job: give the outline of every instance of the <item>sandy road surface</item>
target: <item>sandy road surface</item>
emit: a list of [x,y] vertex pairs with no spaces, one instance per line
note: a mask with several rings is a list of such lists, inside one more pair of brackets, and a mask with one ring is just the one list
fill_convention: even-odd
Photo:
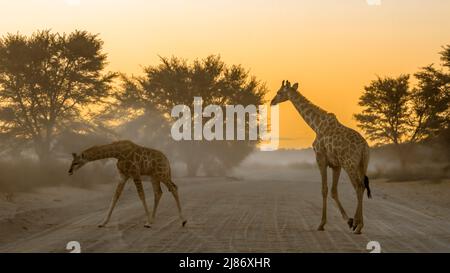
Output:
[[[80,199],[67,203],[63,200],[57,206],[19,211],[0,220],[0,252],[65,252],[66,243],[73,240],[80,241],[83,252],[368,252],[365,247],[369,241],[375,240],[379,242],[383,252],[450,252],[450,208],[419,200],[420,194],[405,198],[401,188],[409,185],[392,186],[376,182],[372,183],[374,199],[365,201],[365,225],[362,235],[354,235],[341,218],[333,201],[329,199],[328,222],[325,232],[317,232],[316,228],[320,221],[321,205],[320,183],[316,171],[290,171],[279,174],[258,170],[245,179],[206,178],[188,179],[176,179],[188,223],[185,229],[181,227],[172,197],[165,189],[156,220],[151,229],[144,228],[144,213],[132,183],[128,184],[108,226],[101,229],[97,227],[107,209],[114,185],[107,185],[93,193],[85,192]],[[343,177],[340,183],[341,200],[349,215],[353,215],[356,203],[354,193],[347,178]],[[152,204],[151,186],[146,184],[148,203]]]

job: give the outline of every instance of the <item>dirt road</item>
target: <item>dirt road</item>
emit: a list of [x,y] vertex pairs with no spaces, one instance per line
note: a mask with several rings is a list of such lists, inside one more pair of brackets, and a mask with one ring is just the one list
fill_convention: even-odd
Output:
[[[324,232],[315,231],[320,219],[322,201],[317,171],[289,171],[279,174],[258,170],[244,179],[208,178],[176,179],[188,224],[183,229],[177,216],[174,202],[171,195],[165,190],[155,223],[151,229],[144,228],[144,212],[132,183],[127,185],[110,222],[106,228],[97,228],[107,209],[114,185],[106,185],[91,194],[87,190],[78,201],[56,200],[57,206],[19,211],[10,216],[0,220],[0,252],[64,252],[68,241],[79,241],[83,252],[368,252],[366,246],[369,241],[379,241],[382,252],[450,252],[450,225],[449,208],[417,201],[420,195],[405,198],[399,189],[394,190],[387,184],[372,182],[374,199],[370,200],[365,199],[365,225],[362,235],[354,235],[341,218],[333,201],[329,200],[328,223]],[[353,215],[356,203],[355,193],[344,176],[340,183],[340,194],[342,202],[349,215]],[[146,182],[147,197],[152,205],[151,186]]]

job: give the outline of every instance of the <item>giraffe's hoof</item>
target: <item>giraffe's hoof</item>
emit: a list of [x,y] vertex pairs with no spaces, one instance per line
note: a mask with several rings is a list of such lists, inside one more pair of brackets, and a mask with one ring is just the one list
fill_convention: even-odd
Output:
[[355,222],[354,220],[353,227],[353,233],[356,234],[361,234],[361,231],[364,225],[361,221],[356,220]]
[[145,224],[144,227],[147,228],[151,228],[151,224]]
[[324,231],[325,229],[324,230],[324,225],[320,225],[317,229],[319,231]]
[[352,229],[353,227],[353,222],[354,222],[353,218],[349,218],[347,223],[348,223],[349,228]]
[[184,220],[182,223],[182,227],[185,227],[187,223],[187,220]]
[[105,224],[100,224],[99,223],[98,228],[104,228],[105,226]]
[[359,234],[363,233],[361,231],[363,226],[362,224],[358,224],[353,230],[353,233],[355,234]]

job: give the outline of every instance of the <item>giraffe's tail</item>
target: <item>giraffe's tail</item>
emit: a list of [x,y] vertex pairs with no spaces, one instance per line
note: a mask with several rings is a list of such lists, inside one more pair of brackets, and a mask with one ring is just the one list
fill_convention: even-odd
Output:
[[372,198],[371,191],[369,185],[369,177],[368,179],[367,175],[365,175],[364,180],[364,185],[367,190],[367,194],[368,198]]
[[362,166],[362,172],[364,175],[364,186],[367,190],[367,195],[369,199],[372,198],[371,192],[369,184],[369,179],[366,174],[367,172],[368,165],[369,161],[369,148],[367,145],[363,151],[361,164]]

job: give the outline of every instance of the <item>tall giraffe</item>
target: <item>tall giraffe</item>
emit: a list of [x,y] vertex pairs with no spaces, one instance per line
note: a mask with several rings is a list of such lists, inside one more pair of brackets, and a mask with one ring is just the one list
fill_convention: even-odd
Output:
[[[70,176],[88,162],[109,158],[118,158],[117,167],[122,178],[118,184],[107,214],[105,218],[98,227],[104,227],[108,222],[115,206],[120,196],[127,181],[131,178],[133,179],[139,196],[143,205],[147,217],[147,221],[144,227],[150,227],[155,217],[159,202],[162,195],[161,182],[169,189],[175,199],[182,225],[185,226],[186,221],[183,216],[178,194],[177,187],[171,180],[171,173],[169,161],[163,153],[159,151],[137,145],[130,141],[118,141],[110,144],[92,147],[84,151],[79,155],[73,153],[73,160],[69,172]],[[141,176],[151,176],[154,195],[154,202],[153,211],[151,217],[147,206],[142,184]]]
[[[366,175],[369,158],[369,146],[363,137],[356,131],[343,125],[339,122],[334,114],[329,113],[312,103],[306,98],[298,92],[298,83],[295,83],[292,87],[289,81],[283,81],[282,85],[276,95],[271,102],[271,106],[285,101],[290,100],[308,125],[315,131],[316,137],[313,143],[317,163],[320,170],[322,181],[322,193],[323,201],[322,218],[318,230],[323,230],[327,220],[327,196],[328,192],[327,177],[327,167],[331,167],[333,174],[333,179],[331,191],[331,196],[335,201],[344,219],[353,230],[355,234],[360,234],[363,227],[363,198],[364,190],[367,189],[368,198],[372,198],[369,186],[369,181]],[[357,198],[357,207],[354,218],[349,218],[339,200],[337,188],[342,167],[346,171],[356,192]]]

